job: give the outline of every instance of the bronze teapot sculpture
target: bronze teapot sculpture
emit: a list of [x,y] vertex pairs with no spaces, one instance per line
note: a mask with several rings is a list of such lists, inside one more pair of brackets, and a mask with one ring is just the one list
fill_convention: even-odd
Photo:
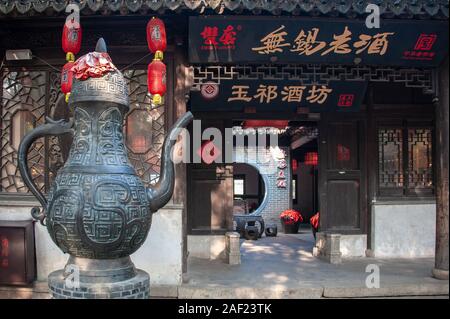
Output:
[[[114,268],[120,269],[103,277],[125,280],[133,277],[134,267],[129,259],[129,255],[136,251],[144,242],[150,229],[153,214],[170,200],[174,186],[174,166],[170,155],[180,128],[185,128],[192,120],[193,116],[189,111],[176,122],[164,140],[161,159],[161,173],[159,181],[154,187],[146,188],[138,176],[129,161],[123,135],[123,119],[129,108],[128,87],[122,73],[114,67],[100,77],[89,77],[83,80],[74,79],[69,104],[74,110],[74,116],[71,122],[47,120],[47,124],[37,127],[26,135],[21,142],[19,149],[19,168],[25,184],[41,203],[42,209],[36,208],[32,210],[33,217],[45,223],[52,239],[63,252],[70,254],[69,262],[79,265],[88,274],[102,277],[102,269],[107,261],[115,259],[116,266],[108,266],[108,271]],[[46,198],[37,188],[29,172],[26,159],[29,148],[36,139],[44,136],[66,134],[73,134],[73,141],[67,161],[59,171]],[[97,53],[107,53],[104,41],[100,39],[96,48]]]

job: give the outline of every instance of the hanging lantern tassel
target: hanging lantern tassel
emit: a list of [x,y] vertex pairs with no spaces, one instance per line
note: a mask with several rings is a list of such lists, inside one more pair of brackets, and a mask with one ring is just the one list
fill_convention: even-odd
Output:
[[148,88],[149,93],[153,95],[153,101],[155,105],[160,105],[162,102],[162,97],[166,92],[166,67],[164,63],[160,60],[155,58],[149,65],[148,68],[147,80]]
[[74,62],[67,62],[63,67],[61,74],[61,90],[65,95],[65,100],[67,104],[68,102],[72,86],[73,74],[73,73],[71,69],[74,64]]
[[66,60],[72,63],[75,59],[75,55],[79,52],[81,47],[82,31],[81,26],[78,22],[74,21],[69,21],[64,24],[63,32],[62,37],[62,47],[66,55]]
[[166,32],[164,23],[161,19],[153,17],[148,23],[146,28],[147,40],[148,46],[150,51],[155,54],[155,59],[163,60],[163,53],[166,49],[167,45]]

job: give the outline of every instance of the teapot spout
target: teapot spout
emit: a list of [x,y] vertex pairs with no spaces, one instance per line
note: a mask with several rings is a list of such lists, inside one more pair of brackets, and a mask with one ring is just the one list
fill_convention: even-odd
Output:
[[166,205],[172,196],[174,188],[175,181],[174,168],[174,164],[171,157],[172,149],[176,142],[178,134],[180,133],[180,129],[186,128],[190,124],[193,119],[193,114],[190,112],[186,112],[183,116],[178,119],[169,132],[164,141],[161,159],[161,174],[158,182],[154,186],[147,188],[147,195],[151,212],[154,212]]

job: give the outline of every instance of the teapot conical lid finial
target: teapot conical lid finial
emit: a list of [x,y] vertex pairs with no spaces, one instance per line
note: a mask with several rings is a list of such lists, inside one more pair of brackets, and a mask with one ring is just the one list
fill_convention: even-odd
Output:
[[95,50],[97,52],[107,52],[107,49],[105,40],[102,37],[98,39]]

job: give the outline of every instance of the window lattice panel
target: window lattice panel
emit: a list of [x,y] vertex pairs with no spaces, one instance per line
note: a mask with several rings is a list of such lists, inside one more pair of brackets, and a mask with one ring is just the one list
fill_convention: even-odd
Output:
[[379,186],[383,188],[394,188],[403,187],[404,183],[403,170],[403,134],[401,129],[379,129],[378,132],[379,158]]
[[424,188],[431,187],[433,183],[432,156],[432,130],[425,128],[408,129],[408,137],[409,159],[408,168],[409,172],[408,177],[408,186],[410,189],[417,188]]
[[[26,133],[36,127],[45,123],[45,118],[49,117],[53,119],[68,119],[72,116],[72,112],[68,107],[60,90],[60,76],[59,72],[39,71],[29,71],[18,72],[6,71],[2,74],[1,125],[1,152],[0,191],[10,193],[27,193],[28,191],[21,178],[17,165],[19,143]],[[129,83],[130,99],[130,111],[124,119],[126,140],[130,140],[126,134],[126,127],[129,115],[137,111],[149,118],[149,125],[145,126],[138,136],[150,136],[151,143],[144,151],[136,153],[126,144],[128,148],[130,161],[146,185],[154,184],[159,178],[160,172],[160,156],[165,134],[165,109],[164,105],[157,107],[152,106],[150,97],[147,93],[147,75],[146,70],[128,70],[123,73]],[[69,152],[72,138],[67,136],[53,136],[39,139],[31,146],[28,156],[28,165],[34,181],[40,190],[45,193],[49,188],[58,171],[64,164]]]
[[[129,83],[130,101],[130,110],[125,119],[125,128],[126,144],[128,149],[130,161],[135,168],[137,173],[142,179],[147,186],[156,183],[160,175],[161,152],[165,134],[165,108],[164,103],[157,107],[153,106],[151,102],[151,97],[148,93],[147,88],[147,70],[127,70],[123,74]],[[128,136],[129,126],[137,123],[133,120],[137,117],[148,119],[136,132],[136,136]],[[136,141],[143,138],[147,138],[147,143],[142,143],[135,148]]]
[[[46,91],[48,74],[45,72],[9,72],[4,74],[3,81],[1,120],[1,192],[28,192],[20,176],[17,165],[18,155],[18,146],[23,135],[28,131],[39,125],[44,124],[46,111]],[[42,137],[31,146],[28,156],[30,171],[32,178],[40,190],[44,192],[45,184],[45,142]]]

